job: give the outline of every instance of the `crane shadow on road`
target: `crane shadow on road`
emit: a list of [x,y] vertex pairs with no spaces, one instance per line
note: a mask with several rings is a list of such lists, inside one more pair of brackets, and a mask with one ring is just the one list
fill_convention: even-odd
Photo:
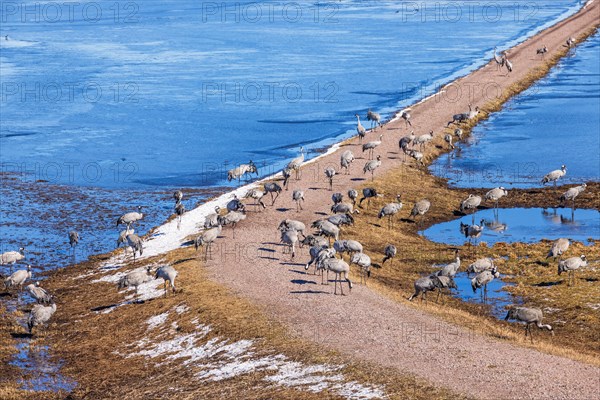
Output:
[[302,279],[293,279],[289,282],[300,285],[310,284],[315,285],[318,284],[314,281],[310,281]]
[[531,285],[533,286],[538,287],[550,287],[562,284],[565,283],[561,280],[559,281],[552,281],[542,282],[535,284]]
[[308,272],[296,270],[294,269],[288,269],[288,272],[291,272],[296,273],[302,275],[310,275],[317,276],[314,274],[309,274]]
[[190,261],[192,261],[196,259],[197,258],[190,257],[192,258],[187,258],[179,260],[176,261],[172,263],[172,265],[176,265]]
[[329,294],[329,292],[318,290],[304,290],[302,291],[291,291],[288,293],[293,294]]
[[11,332],[10,334],[12,338],[17,339],[29,339],[33,337],[33,335],[32,333],[24,332]]
[[283,262],[282,264],[281,262],[281,265],[288,266],[299,266],[303,267],[306,265],[302,263],[287,262]]

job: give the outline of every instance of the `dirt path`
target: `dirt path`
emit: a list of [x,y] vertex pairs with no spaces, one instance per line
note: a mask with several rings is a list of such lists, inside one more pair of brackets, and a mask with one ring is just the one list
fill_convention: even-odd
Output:
[[[549,355],[490,339],[438,319],[426,313],[388,299],[363,286],[356,285],[350,296],[332,296],[333,285],[321,287],[319,278],[305,274],[302,265],[287,262],[289,256],[281,254],[276,228],[280,220],[286,218],[299,219],[307,224],[329,212],[331,191],[327,191],[323,171],[328,164],[338,168],[340,150],[306,166],[301,181],[291,181],[289,192],[284,192],[276,205],[259,214],[253,213],[236,230],[236,239],[232,240],[231,230],[226,228],[208,268],[213,279],[232,288],[239,294],[259,304],[301,336],[313,339],[326,346],[355,357],[415,374],[433,383],[478,398],[508,399],[525,398],[561,398],[586,399],[599,398],[600,369],[564,358]],[[515,71],[507,76],[496,72],[496,65],[489,64],[445,88],[446,92],[411,108],[417,136],[433,130],[439,135],[453,114],[467,112],[469,103],[482,106],[496,94],[496,88],[503,89],[526,77],[530,70],[542,62],[535,50],[547,44],[551,54],[562,46],[570,35],[576,37],[600,22],[598,2],[594,2],[584,10],[533,37],[508,52]],[[395,121],[383,127],[383,143],[376,153],[382,155],[383,164],[376,176],[401,165],[401,157],[388,154],[398,151],[398,139],[408,133],[403,121]],[[362,167],[366,159],[357,159],[352,167],[352,174],[336,176],[334,190],[345,192],[348,188],[364,186]],[[306,190],[305,210],[296,214],[290,191],[296,188]],[[354,140],[349,148],[360,158],[362,152]],[[305,249],[299,253],[298,262],[306,262],[307,256]],[[367,134],[367,141],[377,139],[379,132]],[[441,143],[444,139],[437,137],[436,142]],[[461,89],[458,97],[456,87]]]

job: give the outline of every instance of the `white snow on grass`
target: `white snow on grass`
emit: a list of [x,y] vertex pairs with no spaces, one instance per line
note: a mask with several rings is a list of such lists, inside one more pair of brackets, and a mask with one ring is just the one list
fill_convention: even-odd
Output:
[[166,321],[168,317],[169,314],[170,313],[166,312],[152,317],[147,320],[146,322],[148,325],[148,329],[151,330],[156,328],[161,325],[163,325]]
[[[383,387],[379,386],[364,385],[354,381],[345,382],[345,377],[342,372],[343,365],[314,364],[310,365],[290,360],[282,354],[270,355],[258,355],[252,340],[244,340],[232,341],[217,337],[207,339],[207,335],[211,332],[211,326],[200,324],[194,320],[197,331],[187,334],[176,334],[169,339],[165,333],[159,335],[157,342],[153,343],[149,338],[144,338],[135,343],[138,350],[125,357],[141,356],[160,359],[159,366],[170,362],[197,369],[195,376],[199,381],[220,381],[255,372],[267,373],[263,380],[269,384],[317,393],[327,390],[349,399],[377,399],[386,398]],[[147,320],[148,326],[157,327],[166,321],[168,313],[163,313]]]
[[181,315],[189,310],[189,307],[187,305],[183,304],[182,305],[178,305],[175,309],[176,312]]

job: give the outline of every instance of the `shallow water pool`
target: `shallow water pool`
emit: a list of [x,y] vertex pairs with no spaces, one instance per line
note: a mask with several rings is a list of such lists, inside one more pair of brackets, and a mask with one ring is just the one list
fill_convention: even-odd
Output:
[[576,241],[588,243],[589,239],[600,240],[600,211],[588,209],[579,209],[573,210],[569,208],[546,209],[540,208],[512,208],[510,209],[497,209],[497,215],[493,209],[481,210],[458,219],[434,225],[423,232],[426,238],[435,242],[453,245],[461,245],[468,241],[460,231],[460,223],[470,224],[474,221],[477,225],[484,218],[485,228],[480,238],[474,241],[486,242],[490,245],[500,242],[512,243],[516,242],[533,243],[545,239],[553,240],[563,237]]

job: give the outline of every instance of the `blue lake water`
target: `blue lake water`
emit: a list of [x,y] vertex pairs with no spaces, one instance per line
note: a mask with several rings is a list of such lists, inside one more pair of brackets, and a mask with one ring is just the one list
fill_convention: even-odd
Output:
[[457,286],[457,290],[453,291],[455,297],[459,298],[465,301],[476,303],[484,303],[490,305],[490,312],[497,318],[504,318],[506,314],[506,307],[517,302],[521,302],[521,299],[515,298],[508,292],[503,290],[508,284],[502,281],[502,276],[491,281],[487,286],[487,294],[485,300],[483,297],[483,288],[479,288],[474,294],[471,284],[471,279],[475,277],[475,274],[467,275],[466,272],[458,272],[454,279]]
[[3,170],[28,172],[55,183],[106,187],[189,186],[224,185],[225,169],[251,159],[260,167],[261,175],[271,173],[295,156],[301,143],[314,151],[355,131],[354,113],[365,115],[369,106],[385,115],[426,95],[442,84],[489,60],[494,45],[502,49],[581,5],[577,0],[555,0],[523,4],[506,0],[489,4],[427,1],[419,3],[419,11],[397,1],[353,1],[314,3],[201,2],[182,0],[119,3],[110,0],[59,8],[56,3],[22,2],[6,13],[2,26],[2,57],[2,123],[0,129]]
[[457,245],[462,245],[468,241],[460,231],[460,223],[471,224],[473,220],[478,225],[481,219],[484,219],[485,228],[480,238],[476,240],[485,242],[491,245],[498,242],[512,243],[516,242],[533,243],[544,239],[553,240],[563,237],[588,244],[588,239],[600,240],[600,212],[596,210],[561,208],[556,209],[530,208],[514,208],[510,209],[499,209],[496,217],[493,209],[483,210],[456,220],[434,225],[424,231],[424,236],[435,242]]
[[567,174],[559,183],[575,183],[600,180],[600,35],[599,32],[573,51],[547,77],[506,104],[503,111],[492,115],[489,119],[476,127],[468,141],[457,146],[457,151],[441,156],[430,168],[433,173],[448,178],[452,185],[460,187],[525,187],[540,186],[540,180],[546,173],[560,168],[563,163],[567,166]]

